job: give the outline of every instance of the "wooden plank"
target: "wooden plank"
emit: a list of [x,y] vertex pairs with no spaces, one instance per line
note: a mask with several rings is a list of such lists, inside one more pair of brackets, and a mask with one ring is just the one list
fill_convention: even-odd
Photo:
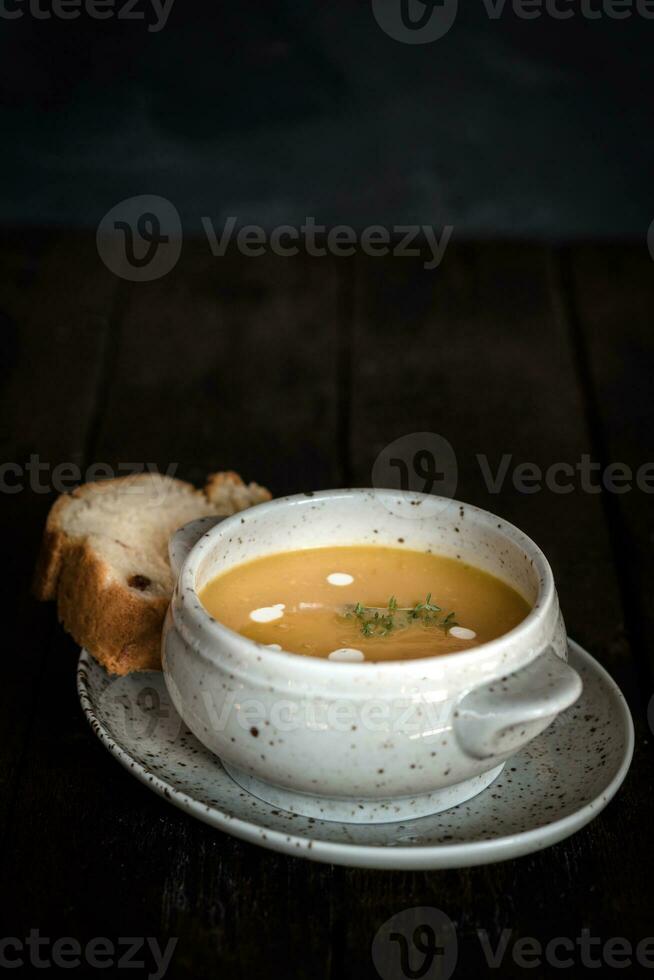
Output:
[[[84,457],[110,462],[176,463],[180,475],[198,479],[212,466],[232,466],[282,492],[348,481],[369,485],[373,460],[388,441],[408,432],[438,431],[454,444],[459,462],[459,496],[517,522],[541,544],[553,563],[570,632],[603,661],[628,689],[633,682],[631,651],[622,630],[624,588],[618,580],[601,500],[583,493],[523,495],[507,481],[500,494],[489,496],[475,454],[486,453],[494,470],[505,452],[516,462],[573,462],[596,448],[588,417],[587,388],[579,384],[580,356],[556,262],[544,250],[494,246],[450,248],[440,271],[427,272],[411,260],[364,260],[358,267],[355,347],[348,348],[351,266],[320,260],[214,259],[187,242],[178,268],[162,282],[120,288],[121,319],[109,348],[113,370],[83,372],[76,362],[50,373],[62,350],[109,337],[108,330],[71,333],[63,348],[47,338],[39,363],[39,330],[30,331],[25,319],[42,316],[60,290],[71,322],[94,303],[94,255],[72,250],[91,280],[79,296],[71,285],[68,244],[43,280],[37,255],[31,293],[16,287],[5,303],[17,322],[19,343],[26,329],[38,367],[34,381],[15,380],[4,401],[17,426],[31,405],[40,407],[34,445],[53,445],[53,460]],[[32,656],[16,665],[17,714],[34,704],[35,718],[9,737],[6,755],[23,752],[3,875],[5,935],[26,935],[36,924],[50,936],[147,935],[179,938],[171,977],[264,976],[278,963],[291,976],[376,977],[369,951],[375,932],[390,915],[406,907],[429,904],[442,909],[458,924],[461,976],[484,970],[475,930],[511,928],[514,936],[578,936],[582,924],[605,939],[623,934],[636,941],[651,932],[647,916],[651,859],[644,841],[653,816],[651,764],[641,724],[634,770],[616,802],[589,828],[544,854],[488,868],[421,874],[345,871],[276,856],[212,831],[166,805],[125,773],[92,737],[79,713],[72,675],[76,647],[57,630],[38,690],[32,685]],[[13,514],[13,544],[27,517],[35,545],[48,498],[29,504],[23,493]],[[54,627],[50,613],[29,607],[27,612]],[[521,976],[524,971],[509,962],[502,976]],[[31,555],[19,559],[25,574],[31,566]],[[82,401],[66,398],[80,384]],[[71,406],[89,404],[78,419]]]
[[[552,562],[569,631],[615,673],[629,690],[633,690],[633,666],[622,628],[623,612],[601,500],[578,489],[571,494],[519,493],[508,480],[499,494],[489,494],[475,456],[486,453],[494,471],[503,453],[512,453],[514,462],[534,462],[544,469],[558,461],[574,463],[593,449],[585,421],[586,412],[569,325],[564,314],[555,262],[545,249],[496,245],[451,248],[438,272],[425,272],[418,261],[364,260],[359,268],[353,361],[352,462],[357,483],[369,484],[374,458],[389,441],[410,432],[439,432],[456,450],[459,469],[457,497],[493,511],[525,529],[542,547]],[[624,826],[647,827],[653,818],[651,757],[640,725],[638,751],[631,776],[615,802],[588,828],[547,852],[486,868],[394,876],[355,870],[339,871],[340,889],[346,900],[341,910],[341,965],[348,976],[373,977],[369,947],[380,924],[396,912],[411,906],[437,906],[458,925],[461,975],[475,975],[487,969],[475,932],[488,929],[495,943],[502,928],[512,929],[512,939],[532,935],[544,943],[557,936],[577,937],[584,925],[606,939],[623,934],[636,941],[648,935],[652,928],[644,901],[652,871],[651,853],[637,833],[625,839]],[[502,966],[502,976],[521,976],[523,970],[510,961]]]
[[[4,659],[0,704],[0,831],[4,830],[24,764],[23,747],[35,710],[35,695],[44,658],[56,655],[50,648],[54,624],[53,610],[34,602],[28,591],[46,512],[54,499],[53,483],[67,475],[54,469],[64,462],[83,470],[88,430],[95,408],[116,281],[98,261],[93,241],[86,236],[64,236],[54,234],[4,235],[0,242],[0,320],[3,351],[0,402],[2,461],[10,469],[3,469],[2,527],[7,554],[11,555],[11,573],[5,577],[4,598],[14,614],[9,621],[8,653]],[[57,669],[66,675],[66,662],[57,659]]]
[[348,295],[335,269],[347,267],[326,259],[227,256],[213,259],[205,243],[185,244],[184,257],[173,274],[148,288],[132,289],[116,363],[121,382],[112,389],[99,438],[108,458],[157,462],[163,470],[173,465],[181,476],[201,482],[212,468],[238,468],[246,478],[270,484],[278,494],[331,485],[342,478],[338,444],[341,319]]
[[587,246],[568,251],[563,259],[569,311],[577,333],[577,342],[588,362],[588,373],[584,379],[591,408],[591,420],[602,471],[611,465],[619,479],[614,489],[603,496],[611,531],[614,557],[620,572],[627,631],[640,664],[643,696],[649,698],[654,672],[654,572],[650,555],[654,538],[654,436],[652,394],[654,387],[654,337],[651,324],[654,313],[654,264],[644,244],[635,247]]
[[[50,660],[26,754],[26,768],[5,879],[12,896],[11,935],[21,935],[35,922],[51,935],[73,935],[82,940],[98,935],[179,938],[172,975],[187,978],[265,976],[276,962],[294,964],[293,976],[316,978],[330,974],[331,868],[276,856],[221,834],[175,810],[127,775],[87,730],[76,701],[71,670]],[[155,283],[129,286],[114,354],[115,369],[97,425],[93,454],[114,466],[121,462],[157,462],[163,470],[173,463],[179,476],[201,478],[212,468],[237,468],[244,476],[269,483],[275,493],[340,482],[339,462],[343,276],[328,260],[211,259],[205,246],[185,243],[183,258],[173,274]],[[74,644],[61,637],[57,644],[73,653]],[[47,840],[38,832],[47,822]]]

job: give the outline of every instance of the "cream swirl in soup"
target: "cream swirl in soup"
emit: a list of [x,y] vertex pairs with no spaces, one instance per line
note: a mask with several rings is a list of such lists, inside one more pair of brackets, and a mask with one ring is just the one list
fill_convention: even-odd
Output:
[[488,573],[456,559],[410,549],[376,546],[343,546],[290,551],[267,556],[236,566],[212,579],[199,593],[207,612],[227,627],[269,648],[340,662],[389,661],[422,658],[466,650],[503,635],[523,621],[531,607],[512,587]]

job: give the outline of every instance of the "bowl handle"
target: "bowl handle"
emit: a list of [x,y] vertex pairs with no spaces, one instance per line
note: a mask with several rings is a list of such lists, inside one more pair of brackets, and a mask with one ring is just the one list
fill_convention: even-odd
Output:
[[187,557],[194,546],[206,532],[225,519],[224,515],[220,517],[211,515],[194,520],[182,526],[170,538],[168,544],[168,551],[170,563],[174,579],[176,580]]
[[570,706],[578,699],[583,686],[579,674],[550,647],[524,668],[471,690],[460,699],[454,712],[453,729],[458,745],[466,755],[477,760],[482,760],[509,755],[520,749],[549,725],[558,714]]

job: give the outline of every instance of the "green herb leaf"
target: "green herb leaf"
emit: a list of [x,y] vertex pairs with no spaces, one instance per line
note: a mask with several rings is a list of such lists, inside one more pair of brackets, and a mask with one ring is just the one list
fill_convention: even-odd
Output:
[[367,637],[376,636],[386,636],[395,629],[405,628],[413,622],[418,621],[427,626],[436,626],[446,631],[457,624],[454,611],[449,613],[440,620],[438,614],[442,612],[442,608],[432,601],[432,597],[430,592],[424,602],[418,602],[412,607],[399,607],[395,596],[391,596],[386,607],[367,607],[358,601],[354,606],[346,608],[345,616],[349,617],[353,616],[359,620],[362,634]]

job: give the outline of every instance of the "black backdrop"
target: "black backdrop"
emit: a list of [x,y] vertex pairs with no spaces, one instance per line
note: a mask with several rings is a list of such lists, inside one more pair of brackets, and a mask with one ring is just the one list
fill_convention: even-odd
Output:
[[199,227],[199,217],[232,215],[267,226],[312,215],[327,222],[365,223],[414,221],[456,225],[458,237],[515,236],[551,239],[629,236],[642,239],[652,218],[652,22],[634,12],[625,19],[583,16],[607,0],[558,0],[560,9],[573,11],[573,17],[522,19],[507,2],[500,17],[488,16],[489,0],[465,0],[449,33],[432,44],[404,45],[385,34],[374,20],[370,0],[287,0],[228,3],[211,0],[175,0],[161,30],[149,1],[139,0],[133,11],[146,19],[36,19],[26,3],[48,6],[52,0],[4,0],[3,10],[23,12],[17,19],[0,18],[1,223],[94,226],[115,202],[138,193],[159,193],[176,203],[187,231]]
[[[516,464],[576,464],[584,455],[602,464],[653,465],[653,277],[646,237],[652,218],[652,20],[625,19],[487,17],[482,0],[463,0],[451,31],[430,45],[404,45],[383,32],[366,2],[299,0],[229,3],[176,0],[164,29],[150,33],[143,21],[5,18],[22,0],[0,0],[0,456],[10,468],[0,489],[0,531],[5,551],[4,608],[11,611],[0,676],[0,937],[74,937],[79,943],[137,935],[179,940],[169,975],[174,980],[267,980],[276,971],[289,980],[379,980],[370,948],[383,922],[407,907],[440,908],[457,926],[460,954],[456,978],[526,975],[508,956],[500,972],[486,969],[477,930],[547,943],[589,929],[604,941],[626,936],[634,945],[651,935],[654,689],[654,513],[648,493],[520,493],[509,480],[496,495],[482,481],[476,458],[485,453],[494,472],[507,452]],[[444,435],[459,457],[459,499],[488,508],[533,536],[552,562],[568,630],[617,679],[629,701],[637,731],[634,765],[618,797],[588,827],[549,850],[482,868],[387,873],[317,864],[267,851],[216,831],[171,806],[123,770],[96,739],[81,713],[74,678],[80,648],[58,625],[53,604],[35,603],[28,590],[58,467],[155,463],[199,484],[211,469],[233,468],[280,494],[342,485],[370,485],[374,459],[394,440],[427,432]],[[227,215],[265,226],[303,222],[452,225],[455,236],[439,269],[425,269],[422,257],[250,257],[235,250],[219,260],[191,233],[207,215],[217,226]],[[98,221],[119,202],[140,195],[163,195],[181,212],[185,240],[176,266],[144,282],[95,244]],[[44,469],[37,489],[26,475],[34,457]],[[561,976],[546,964],[530,976]]]

